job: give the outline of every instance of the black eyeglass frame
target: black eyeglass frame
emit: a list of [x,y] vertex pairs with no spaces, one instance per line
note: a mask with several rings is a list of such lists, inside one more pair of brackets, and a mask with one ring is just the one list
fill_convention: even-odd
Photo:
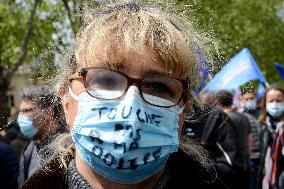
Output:
[[[87,93],[92,97],[98,99],[107,100],[111,100],[118,99],[125,95],[126,91],[128,90],[130,86],[134,85],[138,88],[141,98],[147,103],[153,106],[160,107],[168,108],[173,107],[179,104],[182,99],[184,99],[184,103],[188,98],[188,93],[190,89],[190,85],[189,78],[188,78],[184,80],[169,76],[158,76],[139,78],[134,78],[127,75],[114,69],[101,67],[89,67],[87,68],[81,68],[79,72],[74,73],[69,80],[70,84],[71,82],[71,81],[80,77],[83,79],[83,83]],[[92,69],[100,69],[118,73],[119,74],[123,76],[127,79],[127,86],[123,92],[121,96],[115,98],[109,99],[102,98],[93,96],[89,91],[86,83],[86,79],[88,71]],[[142,92],[141,85],[142,81],[151,78],[158,78],[161,77],[161,78],[165,77],[181,82],[183,89],[182,93],[179,99],[174,105],[166,106],[161,106],[154,104],[151,103],[146,100],[145,99]]]

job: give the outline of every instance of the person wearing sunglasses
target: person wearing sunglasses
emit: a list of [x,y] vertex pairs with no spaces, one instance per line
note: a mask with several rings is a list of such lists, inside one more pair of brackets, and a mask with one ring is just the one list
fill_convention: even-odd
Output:
[[70,135],[63,135],[56,141],[58,145],[57,154],[54,159],[33,176],[22,188],[94,188],[98,189],[107,188],[174,188],[181,186],[188,188],[223,188],[223,185],[205,157],[207,153],[189,142],[184,142],[181,136],[181,132],[184,121],[183,108],[193,100],[191,92],[197,82],[194,71],[201,53],[197,54],[197,48],[202,49],[198,34],[194,31],[190,22],[152,6],[129,2],[104,6],[89,14],[86,21],[77,36],[76,43],[71,54],[64,71],[57,80],[59,84],[59,93],[62,98],[66,121],[70,131]]

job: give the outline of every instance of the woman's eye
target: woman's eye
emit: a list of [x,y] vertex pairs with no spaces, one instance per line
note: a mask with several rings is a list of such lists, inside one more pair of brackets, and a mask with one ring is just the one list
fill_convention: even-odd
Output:
[[86,82],[86,83],[89,90],[110,90],[114,89],[117,85],[117,81],[113,78],[112,77],[108,77],[104,76],[105,77],[97,77],[99,76],[91,78]]
[[148,83],[147,87],[149,87],[147,88],[155,93],[159,93],[170,94],[173,92],[171,90],[166,84],[158,82],[151,82],[153,83]]
[[117,81],[114,79],[110,77],[103,77],[101,78],[96,78],[93,82],[93,84],[97,86],[98,87],[104,88],[106,89],[110,89],[115,88],[116,85],[117,87]]

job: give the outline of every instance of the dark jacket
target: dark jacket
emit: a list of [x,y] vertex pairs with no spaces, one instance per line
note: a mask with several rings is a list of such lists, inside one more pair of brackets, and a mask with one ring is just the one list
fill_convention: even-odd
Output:
[[244,115],[240,113],[236,112],[232,111],[234,112],[225,112],[228,114],[232,121],[236,131],[237,131],[238,141],[238,146],[239,154],[241,154],[241,155],[238,160],[240,170],[237,170],[237,175],[236,175],[240,180],[242,184],[242,188],[249,188],[250,161],[249,157],[248,140],[249,135],[251,132],[250,123],[247,117]]
[[269,131],[266,124],[264,123],[260,123],[260,161],[258,174],[256,183],[257,187],[255,188],[261,188],[262,184],[262,180],[264,175],[264,171],[265,159],[268,146],[272,139],[271,133]]
[[[218,178],[213,181],[207,178],[212,178],[212,173],[214,176],[214,172],[209,173],[202,168],[198,162],[194,160],[187,154],[181,150],[177,152],[172,154],[167,162],[166,169],[169,175],[169,182],[163,185],[159,185],[159,187],[154,187],[160,189],[183,188],[200,189],[204,188],[217,189],[221,189],[226,188],[222,181]],[[21,189],[39,189],[37,188],[46,189],[68,189],[67,180],[67,170],[55,159],[47,164],[28,179],[24,186],[21,187]]]
[[[35,149],[38,152],[41,148],[48,144],[58,133],[62,133],[66,132],[66,127],[64,123],[60,123],[60,125],[56,130],[56,131],[48,136],[47,135],[41,144],[37,144],[34,140],[32,140],[26,143],[26,144],[23,148],[20,154],[19,167],[19,174],[17,179],[19,186],[23,185],[24,183],[27,179],[29,175],[29,171],[30,165],[32,161],[33,156],[32,156]],[[35,158],[35,162],[37,160],[37,156],[33,158]]]
[[250,123],[251,129],[252,139],[252,143],[250,155],[250,159],[259,159],[260,157],[260,136],[261,126],[259,122],[254,116],[250,114],[245,112],[244,114],[248,119]]
[[20,157],[19,163],[20,165],[19,170],[19,174],[17,180],[19,186],[23,185],[26,180],[28,177],[28,173],[31,160],[33,151],[36,146],[36,145],[35,141],[31,140],[26,144],[22,150]]
[[248,141],[248,137],[251,132],[251,128],[250,123],[247,117],[244,115],[240,113],[236,112],[227,112],[232,121],[238,134],[238,145],[240,149],[239,149],[243,156],[243,160],[242,158],[244,169],[247,169],[247,164],[249,160]]
[[244,113],[247,113],[251,115],[256,119],[258,120],[260,116],[261,112],[261,109],[258,109],[258,108],[254,110],[250,110],[244,109]]
[[0,145],[0,184],[1,182],[0,188],[3,189],[16,189],[18,186],[16,180],[18,172],[18,160],[15,153],[10,146],[6,144],[1,142]]
[[186,120],[184,127],[183,134],[194,140],[204,143],[205,148],[210,152],[215,160],[215,167],[219,175],[227,184],[231,188],[241,188],[237,184],[243,183],[236,179],[237,172],[242,168],[243,164],[243,160],[238,146],[237,135],[237,131],[233,125],[232,121],[226,113],[221,110],[217,109],[213,107],[208,106],[203,109],[196,108],[193,116]]

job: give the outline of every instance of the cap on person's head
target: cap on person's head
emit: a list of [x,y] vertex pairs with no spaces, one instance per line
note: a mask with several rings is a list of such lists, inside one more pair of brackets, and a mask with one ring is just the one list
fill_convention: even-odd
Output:
[[241,95],[243,95],[248,93],[256,95],[255,90],[254,89],[250,87],[247,87],[243,89],[242,88]]

